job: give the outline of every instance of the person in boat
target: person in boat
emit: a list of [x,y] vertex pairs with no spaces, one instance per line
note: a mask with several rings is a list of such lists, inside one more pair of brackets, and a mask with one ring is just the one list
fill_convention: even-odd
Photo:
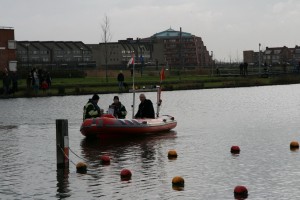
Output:
[[84,107],[83,118],[83,120],[90,118],[93,118],[100,117],[103,111],[98,105],[98,102],[100,98],[97,94],[94,94],[91,99],[89,99],[87,103]]
[[141,103],[139,104],[139,108],[137,114],[136,112],[135,118],[155,118],[155,114],[153,104],[151,101],[151,100],[145,98],[147,97],[143,94],[140,94],[139,98],[140,98]]
[[117,118],[121,119],[125,119],[125,118],[127,114],[127,112],[125,106],[119,101],[119,97],[118,96],[114,96],[113,101],[114,102],[110,105],[110,109],[111,108],[114,110],[113,115]]

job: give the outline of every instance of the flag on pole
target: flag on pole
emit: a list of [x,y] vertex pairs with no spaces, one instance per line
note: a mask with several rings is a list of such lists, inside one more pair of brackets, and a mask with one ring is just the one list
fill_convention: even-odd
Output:
[[127,67],[129,67],[129,66],[134,64],[134,54],[132,54],[132,56],[128,62]]
[[160,81],[163,82],[161,81],[165,79],[165,71],[163,66],[160,72]]

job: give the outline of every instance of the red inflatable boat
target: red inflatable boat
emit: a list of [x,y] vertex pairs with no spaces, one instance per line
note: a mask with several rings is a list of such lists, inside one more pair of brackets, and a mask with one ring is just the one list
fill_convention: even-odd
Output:
[[117,119],[111,115],[104,115],[98,118],[86,119],[82,124],[80,130],[83,135],[87,137],[96,137],[100,138],[115,137],[121,137],[138,136],[147,134],[151,134],[161,132],[168,131],[176,127],[177,121],[171,116],[163,116],[159,118],[155,119]]

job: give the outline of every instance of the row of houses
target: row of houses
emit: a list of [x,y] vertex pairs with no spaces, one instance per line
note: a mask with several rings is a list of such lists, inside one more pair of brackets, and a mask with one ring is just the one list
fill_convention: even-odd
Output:
[[90,66],[95,68],[96,64],[92,57],[92,52],[90,48],[82,42],[70,41],[71,42],[59,41],[17,41],[17,56],[18,66],[22,68],[41,67],[85,67]]
[[259,65],[259,63],[263,64],[272,65],[282,65],[286,64],[295,65],[295,66],[300,64],[300,46],[297,45],[293,48],[289,48],[285,46],[281,47],[266,47],[265,51],[256,52],[252,50],[243,51],[243,54],[244,62],[250,63],[254,64]]
[[14,37],[14,29],[10,27],[0,27],[0,69],[7,68],[11,70],[28,70],[34,67],[41,67],[62,68],[75,67],[86,68],[90,67],[99,68],[103,68],[107,66],[110,68],[117,68],[125,66],[132,55],[135,57],[135,63],[142,65],[167,65],[175,68],[194,67],[209,67],[212,63],[212,57],[203,42],[201,38],[190,33],[180,31],[176,31],[171,28],[153,35],[147,38],[136,38],[138,39],[128,38],[117,42],[113,42],[94,44],[86,44],[80,41],[17,41]]

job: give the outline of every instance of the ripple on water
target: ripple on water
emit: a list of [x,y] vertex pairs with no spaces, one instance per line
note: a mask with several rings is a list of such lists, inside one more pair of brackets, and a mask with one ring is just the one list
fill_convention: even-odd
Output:
[[[300,183],[300,175],[298,168],[300,164],[299,151],[291,152],[289,148],[290,141],[299,139],[300,118],[299,109],[300,85],[284,86],[185,91],[164,92],[164,106],[161,113],[173,114],[178,121],[176,133],[172,132],[164,134],[129,140],[111,140],[87,142],[79,131],[82,115],[82,107],[90,96],[62,97],[0,100],[0,179],[0,199],[59,199],[63,198],[74,199],[226,199],[233,199],[233,190],[236,185],[246,185],[249,191],[249,199],[295,199],[300,196],[300,192],[297,187]],[[75,166],[70,162],[70,172],[65,174],[56,171],[55,119],[69,119],[69,138],[71,149],[84,159],[80,159],[70,153],[70,158],[75,162],[84,161],[91,167],[86,174],[77,174]],[[175,176],[182,176],[185,181],[185,186],[183,191],[172,190],[171,180]],[[131,181],[120,181],[120,171],[125,168],[130,169],[133,175]],[[101,95],[101,106],[109,105],[115,94]],[[105,154],[109,155],[112,163],[107,166],[100,165],[99,156]],[[232,156],[229,149],[233,145],[239,145],[241,149],[240,156]],[[130,94],[119,94],[124,105],[130,105],[132,101]],[[166,153],[171,149],[175,149],[178,154],[177,160],[169,160]],[[14,115],[9,105],[15,105],[18,115]],[[155,99],[155,93],[150,93],[146,96],[151,99]]]

